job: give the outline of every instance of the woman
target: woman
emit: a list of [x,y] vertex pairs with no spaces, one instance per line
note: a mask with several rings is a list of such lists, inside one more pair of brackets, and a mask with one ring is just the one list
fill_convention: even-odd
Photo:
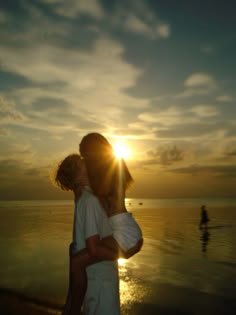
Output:
[[105,137],[98,133],[90,133],[82,139],[79,147],[81,155],[84,159],[86,166],[90,184],[94,194],[97,196],[104,208],[107,214],[110,218],[110,223],[113,229],[113,236],[117,241],[124,251],[126,251],[136,245],[141,238],[141,231],[134,220],[131,214],[127,212],[125,205],[125,192],[133,181],[132,177],[124,160],[120,160],[116,158],[112,147]]

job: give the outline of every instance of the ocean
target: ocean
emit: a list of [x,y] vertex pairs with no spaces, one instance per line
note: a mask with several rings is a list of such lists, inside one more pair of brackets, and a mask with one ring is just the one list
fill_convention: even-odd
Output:
[[[122,314],[225,314],[234,314],[236,293],[236,199],[126,199],[127,208],[133,215],[141,227],[144,235],[144,243],[142,251],[128,260],[119,260],[120,284],[120,291],[122,310]],[[0,201],[0,288],[24,295],[36,300],[45,305],[51,305],[60,308],[64,304],[68,283],[68,247],[71,241],[73,216],[73,201],[65,200],[52,200],[48,201]],[[203,203],[207,206],[210,221],[207,231],[199,230],[200,208]]]

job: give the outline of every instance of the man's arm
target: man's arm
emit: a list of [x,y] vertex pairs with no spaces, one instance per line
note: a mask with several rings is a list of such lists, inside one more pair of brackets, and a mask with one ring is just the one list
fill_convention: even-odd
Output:
[[120,248],[116,240],[112,236],[108,236],[100,240],[98,235],[94,235],[86,240],[87,249],[85,248],[73,255],[71,255],[71,268],[78,266],[78,263],[82,267],[86,267],[92,264],[105,260],[115,260],[121,257],[127,259],[139,252],[141,250],[143,243],[143,239],[139,240],[134,247],[125,252]]
[[[106,241],[100,240],[99,235],[95,235],[90,237],[86,240],[86,248],[83,249],[76,253],[77,254],[71,255],[71,267],[72,271],[79,266],[82,267],[86,267],[92,264],[105,260],[116,260],[119,258],[120,252],[118,244],[116,242],[112,236],[106,238]],[[107,243],[111,244],[112,241],[114,246],[107,247],[106,244]]]

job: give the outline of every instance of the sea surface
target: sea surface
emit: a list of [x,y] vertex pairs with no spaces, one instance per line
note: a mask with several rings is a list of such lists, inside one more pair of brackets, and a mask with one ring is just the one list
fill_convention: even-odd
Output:
[[[236,199],[126,199],[126,206],[141,226],[144,237],[144,245],[140,253],[129,259],[119,261],[120,281],[120,291],[123,314],[157,314],[160,307],[168,307],[172,302],[178,310],[185,303],[186,314],[203,314],[203,312],[194,312],[193,310],[201,307],[199,303],[204,300],[209,301],[216,305],[216,301],[236,300]],[[60,306],[64,304],[68,283],[68,247],[71,241],[73,214],[73,202],[66,200],[53,200],[48,201],[0,201],[0,288],[12,290],[36,299],[44,303]],[[208,230],[199,230],[200,208],[202,204],[206,204],[210,220]]]

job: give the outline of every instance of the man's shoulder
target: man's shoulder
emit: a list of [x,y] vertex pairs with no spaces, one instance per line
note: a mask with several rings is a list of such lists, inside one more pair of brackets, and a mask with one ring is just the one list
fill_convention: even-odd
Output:
[[82,196],[81,197],[87,200],[87,199],[92,200],[97,200],[97,198],[93,193],[91,188],[87,186],[85,187],[84,188],[82,192]]
[[80,198],[79,202],[85,205],[91,205],[95,206],[100,207],[100,203],[97,197],[93,194],[92,190],[88,187],[85,187],[82,192],[82,194]]

